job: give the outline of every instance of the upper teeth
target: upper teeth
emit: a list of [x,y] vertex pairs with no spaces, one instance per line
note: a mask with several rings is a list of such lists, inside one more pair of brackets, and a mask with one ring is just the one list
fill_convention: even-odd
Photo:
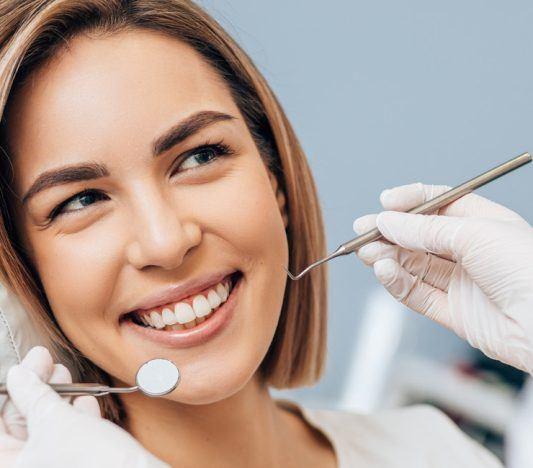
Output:
[[183,328],[183,325],[188,326],[194,326],[197,319],[202,319],[197,321],[198,323],[208,316],[228,298],[230,290],[230,285],[229,281],[223,281],[207,291],[203,294],[196,295],[192,300],[192,305],[187,302],[178,302],[174,304],[165,306],[162,310],[153,310],[146,313],[137,314],[138,317],[145,325],[160,329],[170,326],[173,328]]

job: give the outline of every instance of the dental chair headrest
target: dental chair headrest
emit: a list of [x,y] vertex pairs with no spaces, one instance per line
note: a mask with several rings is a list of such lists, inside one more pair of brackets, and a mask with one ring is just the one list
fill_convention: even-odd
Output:
[[20,362],[30,348],[37,345],[45,345],[45,339],[39,333],[29,315],[20,302],[17,297],[6,288],[0,284],[0,382],[5,382],[7,372],[10,367]]

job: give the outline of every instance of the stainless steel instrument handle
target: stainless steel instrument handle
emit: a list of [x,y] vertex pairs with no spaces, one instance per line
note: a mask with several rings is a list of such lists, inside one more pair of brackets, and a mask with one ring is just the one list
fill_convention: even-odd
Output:
[[[138,390],[138,386],[130,387],[110,387],[102,384],[84,383],[74,383],[70,384],[47,384],[50,386],[59,394],[63,396],[80,396],[84,395],[101,396],[111,393],[130,393]],[[4,395],[7,394],[6,384],[0,384],[0,395]]]
[[[478,176],[473,178],[422,204],[408,211],[408,213],[417,214],[427,214],[435,211],[447,205],[478,188],[532,161],[532,157],[528,153],[524,153]],[[325,257],[314,262],[296,275],[290,272],[285,266],[283,267],[291,280],[295,281],[300,279],[310,271],[319,266],[335,258],[352,253],[361,247],[369,243],[383,238],[378,229],[375,228],[340,245],[336,250]]]
[[[408,213],[417,214],[427,214],[435,211],[447,205],[478,188],[494,180],[523,165],[532,161],[532,156],[528,153],[524,153],[463,183],[428,201],[408,211]],[[371,242],[381,239],[382,236],[377,227],[341,245],[343,254],[348,254]]]

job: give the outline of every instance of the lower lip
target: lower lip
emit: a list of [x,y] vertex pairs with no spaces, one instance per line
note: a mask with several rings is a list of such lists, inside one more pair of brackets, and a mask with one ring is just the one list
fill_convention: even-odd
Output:
[[242,275],[233,287],[229,296],[225,303],[218,308],[212,315],[203,322],[190,329],[180,330],[164,331],[141,326],[136,324],[131,320],[124,321],[121,326],[126,334],[134,334],[157,344],[172,348],[187,348],[203,344],[221,333],[227,327],[233,316],[237,300],[237,296],[242,280]]

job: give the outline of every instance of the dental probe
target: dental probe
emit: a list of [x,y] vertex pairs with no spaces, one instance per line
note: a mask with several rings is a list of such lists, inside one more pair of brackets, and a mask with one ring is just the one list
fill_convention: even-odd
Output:
[[[516,157],[475,177],[408,211],[408,213],[417,214],[427,214],[435,211],[447,205],[478,188],[522,166],[532,161],[532,158],[529,153],[524,153]],[[340,245],[334,252],[310,265],[297,275],[293,275],[287,268],[283,267],[291,280],[298,280],[311,270],[320,265],[334,258],[352,253],[364,245],[383,238],[379,230],[375,228],[347,242]]]
[[[96,397],[113,393],[118,394],[132,393],[138,390],[147,395],[153,397],[163,396],[171,392],[178,386],[180,379],[180,374],[179,370],[174,363],[166,359],[157,358],[145,362],[139,369],[136,374],[136,385],[132,387],[112,387],[95,383],[50,384],[49,385],[58,393],[63,396],[72,396],[91,395]],[[0,395],[7,394],[6,384],[0,384]]]

